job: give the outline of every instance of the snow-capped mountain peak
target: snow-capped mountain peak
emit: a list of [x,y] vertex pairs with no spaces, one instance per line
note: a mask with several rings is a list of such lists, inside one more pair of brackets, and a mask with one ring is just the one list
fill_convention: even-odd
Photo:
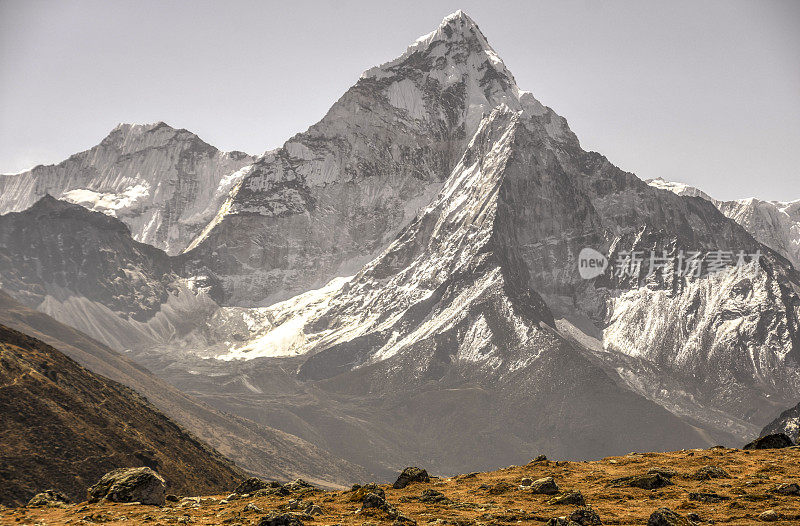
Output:
[[368,70],[362,74],[362,79],[396,79],[387,90],[389,101],[396,107],[406,109],[415,117],[425,118],[424,92],[431,83],[443,90],[463,89],[467,104],[467,111],[464,119],[466,137],[472,137],[482,119],[501,103],[516,111],[523,111],[539,117],[551,114],[553,125],[550,130],[551,135],[576,140],[567,127],[566,121],[541,104],[530,92],[520,90],[512,74],[474,21],[463,11],[459,10],[443,19],[437,29],[419,38],[398,58]]
[[120,219],[129,226],[136,240],[151,244],[172,254],[179,253],[208,224],[224,201],[233,183],[231,176],[253,161],[253,157],[241,152],[222,152],[187,130],[174,128],[163,122],[150,124],[119,124],[95,147],[73,155],[59,164],[35,167],[27,172],[11,175],[0,175],[0,214],[24,210],[48,193],[58,199],[63,199]]
[[721,212],[741,225],[757,240],[780,254],[792,263],[795,268],[800,269],[800,199],[786,202],[776,201],[764,201],[753,197],[729,201],[723,201],[716,199],[699,189],[690,185],[657,178],[646,181],[649,185],[684,196],[700,197],[714,204]]

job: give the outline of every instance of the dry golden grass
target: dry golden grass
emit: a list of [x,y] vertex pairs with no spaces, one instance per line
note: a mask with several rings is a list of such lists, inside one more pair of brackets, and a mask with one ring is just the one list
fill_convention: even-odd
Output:
[[[771,523],[778,525],[800,524],[800,496],[779,495],[771,491],[779,483],[800,482],[800,446],[776,450],[747,451],[719,448],[662,453],[632,454],[590,462],[537,462],[474,475],[432,479],[430,483],[417,483],[399,491],[385,484],[386,501],[420,525],[463,526],[486,524],[541,524],[550,518],[567,515],[575,509],[574,505],[550,506],[547,495],[536,495],[519,487],[521,479],[552,476],[562,490],[579,490],[605,524],[646,524],[651,512],[663,506],[685,515],[695,512],[704,522],[712,520],[719,524],[741,525],[761,523],[758,515],[767,510],[775,510],[782,519]],[[321,507],[323,515],[302,517],[309,526],[390,524],[394,521],[383,511],[373,509],[358,513],[360,503],[351,500],[352,491],[313,491],[301,495],[253,497],[219,503],[225,496],[204,497],[198,506],[188,503],[182,507],[175,503],[162,507],[110,503],[73,505],[65,508],[11,509],[0,511],[0,524],[135,524],[256,525],[267,514],[289,512],[291,500],[301,499],[304,504],[312,502]],[[613,479],[645,473],[653,467],[668,468],[677,472],[672,478],[674,485],[654,490],[612,486]],[[715,478],[703,481],[690,478],[694,472],[706,465],[722,467],[732,478]],[[425,489],[433,489],[444,494],[451,502],[436,504],[419,503],[418,498]],[[717,503],[707,503],[688,499],[690,492],[715,493],[727,499]],[[250,502],[262,511],[243,511]]]

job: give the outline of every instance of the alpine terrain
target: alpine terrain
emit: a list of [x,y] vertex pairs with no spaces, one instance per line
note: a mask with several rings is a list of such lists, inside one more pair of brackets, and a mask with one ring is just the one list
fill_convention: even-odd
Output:
[[120,124],[97,146],[72,156],[58,165],[40,166],[19,174],[0,175],[0,213],[24,210],[48,194],[119,218],[129,226],[136,240],[158,247],[172,254],[180,253],[213,217],[230,190],[244,174],[241,170],[252,162],[253,158],[241,152],[221,152],[187,130],[173,128],[163,122],[147,125]]
[[[647,182],[617,167],[599,153],[585,151],[565,120],[521,88],[472,18],[458,10],[392,61],[367,70],[318,123],[256,159],[200,148],[209,164],[197,164],[197,147],[188,148],[191,170],[167,153],[163,169],[144,170],[130,163],[123,186],[91,186],[89,174],[117,174],[93,155],[79,154],[81,181],[73,185],[51,168],[53,186],[10,200],[0,221],[0,285],[26,305],[84,332],[149,369],[181,391],[216,409],[292,435],[337,458],[337,476],[351,468],[384,481],[403,466],[418,463],[445,474],[526,462],[534,454],[591,460],[632,450],[659,451],[744,443],[797,399],[800,388],[800,274],[797,269],[797,208],[792,204],[747,205],[715,202],[697,190],[678,191],[665,182]],[[139,185],[150,189],[141,205],[111,209],[76,197],[75,190],[120,194]],[[175,171],[195,182],[161,201],[153,189]],[[160,125],[112,132],[124,137],[191,137]],[[2,188],[29,188],[19,177],[35,177],[36,169],[28,175],[5,176]],[[124,157],[150,159],[147,147]]]

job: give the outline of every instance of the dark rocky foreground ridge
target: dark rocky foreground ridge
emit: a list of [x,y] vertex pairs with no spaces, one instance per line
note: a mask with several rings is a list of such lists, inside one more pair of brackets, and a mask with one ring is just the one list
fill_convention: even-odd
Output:
[[6,505],[21,505],[41,490],[53,488],[74,499],[81,498],[86,488],[107,471],[122,466],[147,466],[163,473],[169,479],[171,491],[219,492],[241,479],[245,474],[231,462],[182,429],[131,389],[90,372],[51,346],[0,324],[0,414],[3,424],[0,428],[0,467],[3,481],[0,502]]
[[0,289],[0,324],[22,332],[54,347],[93,372],[132,388],[174,421],[245,469],[260,476],[286,480],[302,477],[326,487],[334,487],[364,476],[362,470],[297,437],[215,409],[187,395],[157,377],[149,371],[80,331],[59,322],[47,315],[24,306]]
[[158,506],[104,501],[46,505],[47,494],[38,505],[0,511],[0,522],[18,524],[165,524],[280,526],[363,525],[415,526],[422,524],[445,526],[519,525],[582,526],[609,524],[661,526],[742,525],[768,523],[786,526],[800,522],[800,447],[748,451],[719,447],[666,453],[635,453],[589,462],[549,461],[541,455],[523,466],[513,466],[489,472],[437,477],[417,468],[406,468],[393,485],[357,484],[345,491],[322,491],[302,481],[282,484],[251,479],[221,494],[210,496],[167,495],[165,501]]

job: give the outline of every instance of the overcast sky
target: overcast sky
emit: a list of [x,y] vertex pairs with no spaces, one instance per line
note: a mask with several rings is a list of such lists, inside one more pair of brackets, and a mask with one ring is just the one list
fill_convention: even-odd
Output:
[[717,198],[800,199],[800,2],[792,0],[754,1],[526,1],[522,2],[426,1],[413,2],[339,1],[226,2],[119,0],[113,2],[0,0],[0,173],[17,172],[37,164],[54,163],[98,143],[118,122],[165,122],[188,129],[216,147],[259,153],[277,146],[318,120],[365,69],[396,57],[418,37],[434,29],[445,15],[462,8],[475,20],[521,86],[566,118],[586,149],[598,150],[619,166],[644,178],[662,177],[699,186]]

